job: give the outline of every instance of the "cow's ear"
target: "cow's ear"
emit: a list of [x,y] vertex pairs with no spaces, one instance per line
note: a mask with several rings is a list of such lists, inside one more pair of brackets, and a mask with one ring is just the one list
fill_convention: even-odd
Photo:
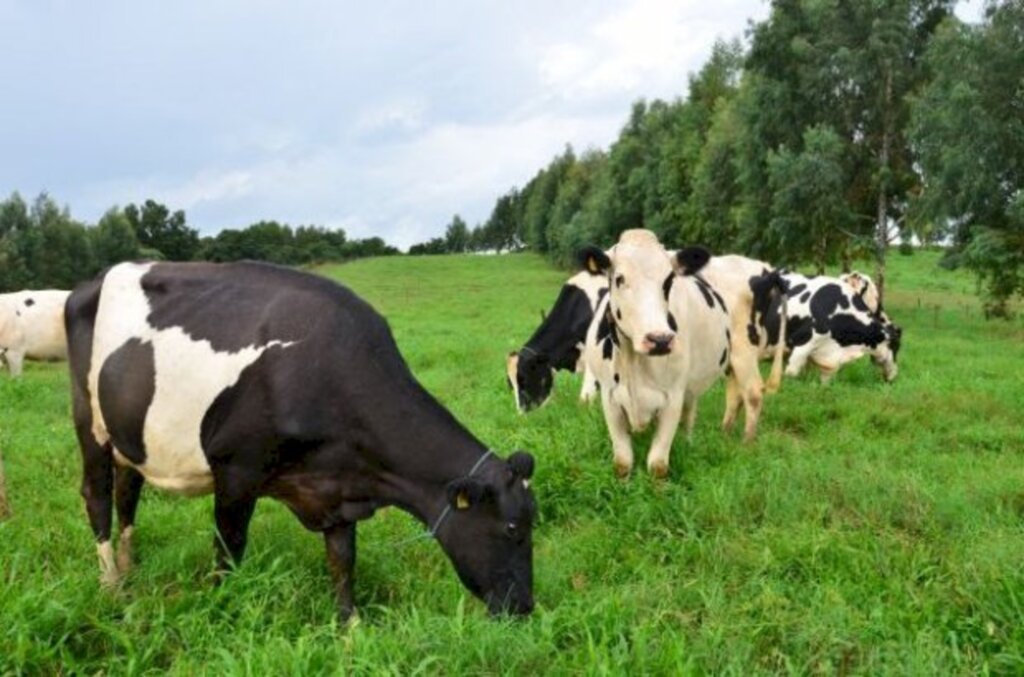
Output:
[[711,257],[710,251],[703,247],[697,246],[691,246],[678,250],[675,255],[675,266],[679,274],[684,275],[692,275],[698,272],[707,264]]
[[611,261],[605,251],[594,245],[587,245],[578,251],[578,261],[581,268],[594,275],[602,274],[606,274],[611,266]]
[[519,479],[527,482],[533,475],[535,463],[533,456],[527,452],[523,451],[516,451],[508,457],[507,462],[514,479]]
[[449,504],[453,509],[460,510],[465,510],[478,503],[484,498],[486,486],[476,479],[468,477],[464,477],[451,481],[447,487],[447,496]]

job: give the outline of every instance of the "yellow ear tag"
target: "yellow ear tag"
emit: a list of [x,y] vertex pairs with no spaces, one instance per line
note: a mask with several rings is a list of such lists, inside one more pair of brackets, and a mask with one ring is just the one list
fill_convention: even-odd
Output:
[[458,493],[456,500],[456,508],[460,510],[464,510],[470,508],[470,502],[467,494],[464,490]]

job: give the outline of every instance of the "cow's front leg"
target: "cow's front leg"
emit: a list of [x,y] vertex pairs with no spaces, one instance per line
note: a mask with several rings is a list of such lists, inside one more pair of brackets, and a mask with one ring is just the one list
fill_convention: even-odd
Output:
[[12,377],[18,377],[22,374],[23,368],[24,352],[17,350],[8,350],[5,354],[5,358]]
[[116,466],[115,471],[115,499],[119,530],[119,541],[117,551],[117,566],[121,575],[127,574],[132,567],[132,540],[135,516],[144,480],[143,476],[133,468],[128,466]]
[[327,528],[324,532],[324,536],[328,560],[328,564],[338,599],[340,620],[344,623],[348,622],[355,612],[354,595],[354,580],[356,549],[356,524],[347,522]]
[[659,413],[658,420],[658,427],[651,445],[647,460],[648,471],[656,478],[661,479],[668,475],[669,457],[673,440],[680,421],[685,396],[681,393],[669,396],[668,401]]
[[604,410],[605,418],[612,444],[615,472],[620,477],[627,477],[632,469],[634,460],[631,442],[629,423],[621,407],[613,401],[612,395],[602,390],[602,405]]
[[814,350],[813,341],[798,347],[794,348],[790,356],[785,372],[786,376],[796,377],[801,373]]
[[234,495],[218,488],[215,494],[214,508],[217,532],[214,539],[217,556],[217,573],[219,578],[232,568],[240,564],[247,544],[247,531],[256,503],[256,497],[248,494]]

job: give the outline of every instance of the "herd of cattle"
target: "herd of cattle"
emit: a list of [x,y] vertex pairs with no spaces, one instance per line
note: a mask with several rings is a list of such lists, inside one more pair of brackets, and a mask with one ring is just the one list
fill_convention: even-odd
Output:
[[[284,502],[306,528],[322,533],[343,619],[354,613],[355,524],[385,506],[399,506],[427,525],[469,590],[485,601],[492,613],[532,611],[532,530],[536,508],[530,485],[535,460],[520,450],[502,459],[467,430],[417,382],[400,355],[386,321],[349,289],[314,275],[258,263],[122,263],[70,292],[37,291],[0,295],[0,355],[17,376],[25,359],[69,359],[74,424],[83,459],[82,495],[97,544],[102,582],[113,586],[131,569],[134,517],[144,482],[186,495],[214,494],[218,572],[241,560],[257,498],[269,496]],[[901,332],[881,309],[876,288],[867,276],[805,277],[739,256],[714,257],[698,246],[669,252],[650,231],[630,230],[608,251],[589,246],[581,252],[582,271],[568,280],[551,311],[524,347],[507,358],[507,374],[521,412],[537,407],[551,396],[556,369],[585,371],[582,398],[601,397],[617,473],[627,475],[633,467],[632,434],[658,419],[646,466],[658,478],[668,473],[670,447],[681,418],[692,432],[698,397],[722,376],[726,379],[725,429],[744,405],[746,439],[755,437],[764,394],[779,388],[785,352],[790,353],[786,374],[797,375],[810,360],[827,380],[845,363],[869,354],[889,382],[896,376]],[[763,382],[758,362],[773,360],[769,381]],[[111,526],[116,512],[118,527],[116,550]]]

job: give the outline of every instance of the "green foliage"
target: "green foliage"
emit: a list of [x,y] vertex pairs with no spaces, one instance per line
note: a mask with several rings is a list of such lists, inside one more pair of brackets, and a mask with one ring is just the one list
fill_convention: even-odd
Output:
[[189,261],[196,257],[200,244],[198,231],[187,226],[185,214],[181,209],[172,213],[165,205],[147,199],[141,207],[131,204],[124,208],[124,214],[135,231],[136,236],[141,246],[159,251],[164,259],[176,261]]
[[464,588],[435,542],[400,543],[425,528],[397,510],[384,510],[359,527],[356,589],[361,619],[353,628],[339,628],[322,539],[304,530],[283,505],[261,500],[254,517],[246,560],[219,588],[212,585],[212,502],[144,489],[136,529],[137,566],[120,592],[100,590],[95,548],[79,492],[81,468],[69,412],[66,365],[32,363],[19,381],[0,374],[0,433],[13,518],[0,524],[0,674],[711,674],[816,673],[921,675],[1019,673],[1024,669],[1024,441],[1019,366],[1024,356],[1024,324],[984,322],[968,274],[935,268],[939,253],[923,250],[913,257],[893,257],[888,311],[905,328],[899,380],[887,387],[867,359],[846,367],[827,388],[812,377],[785,380],[782,391],[766,400],[759,441],[751,445],[718,430],[725,395],[720,385],[703,397],[692,442],[677,435],[669,480],[657,483],[640,471],[627,481],[615,479],[601,407],[578,404],[579,375],[560,374],[551,403],[525,417],[516,412],[504,380],[504,356],[530,335],[566,277],[534,255],[372,259],[321,270],[351,286],[386,315],[411,370],[475,435],[504,454],[523,447],[538,457],[534,484],[540,515],[535,536],[535,614],[520,621],[495,621]]
[[981,27],[970,27],[954,22],[945,23],[928,53],[928,62],[935,76],[916,101],[912,134],[927,182],[916,203],[918,222],[935,236],[951,235],[960,255],[956,259],[976,272],[983,284],[990,313],[1003,316],[1009,313],[1009,299],[1024,291],[1024,137],[1024,37],[1024,7],[1016,1],[991,4]]

